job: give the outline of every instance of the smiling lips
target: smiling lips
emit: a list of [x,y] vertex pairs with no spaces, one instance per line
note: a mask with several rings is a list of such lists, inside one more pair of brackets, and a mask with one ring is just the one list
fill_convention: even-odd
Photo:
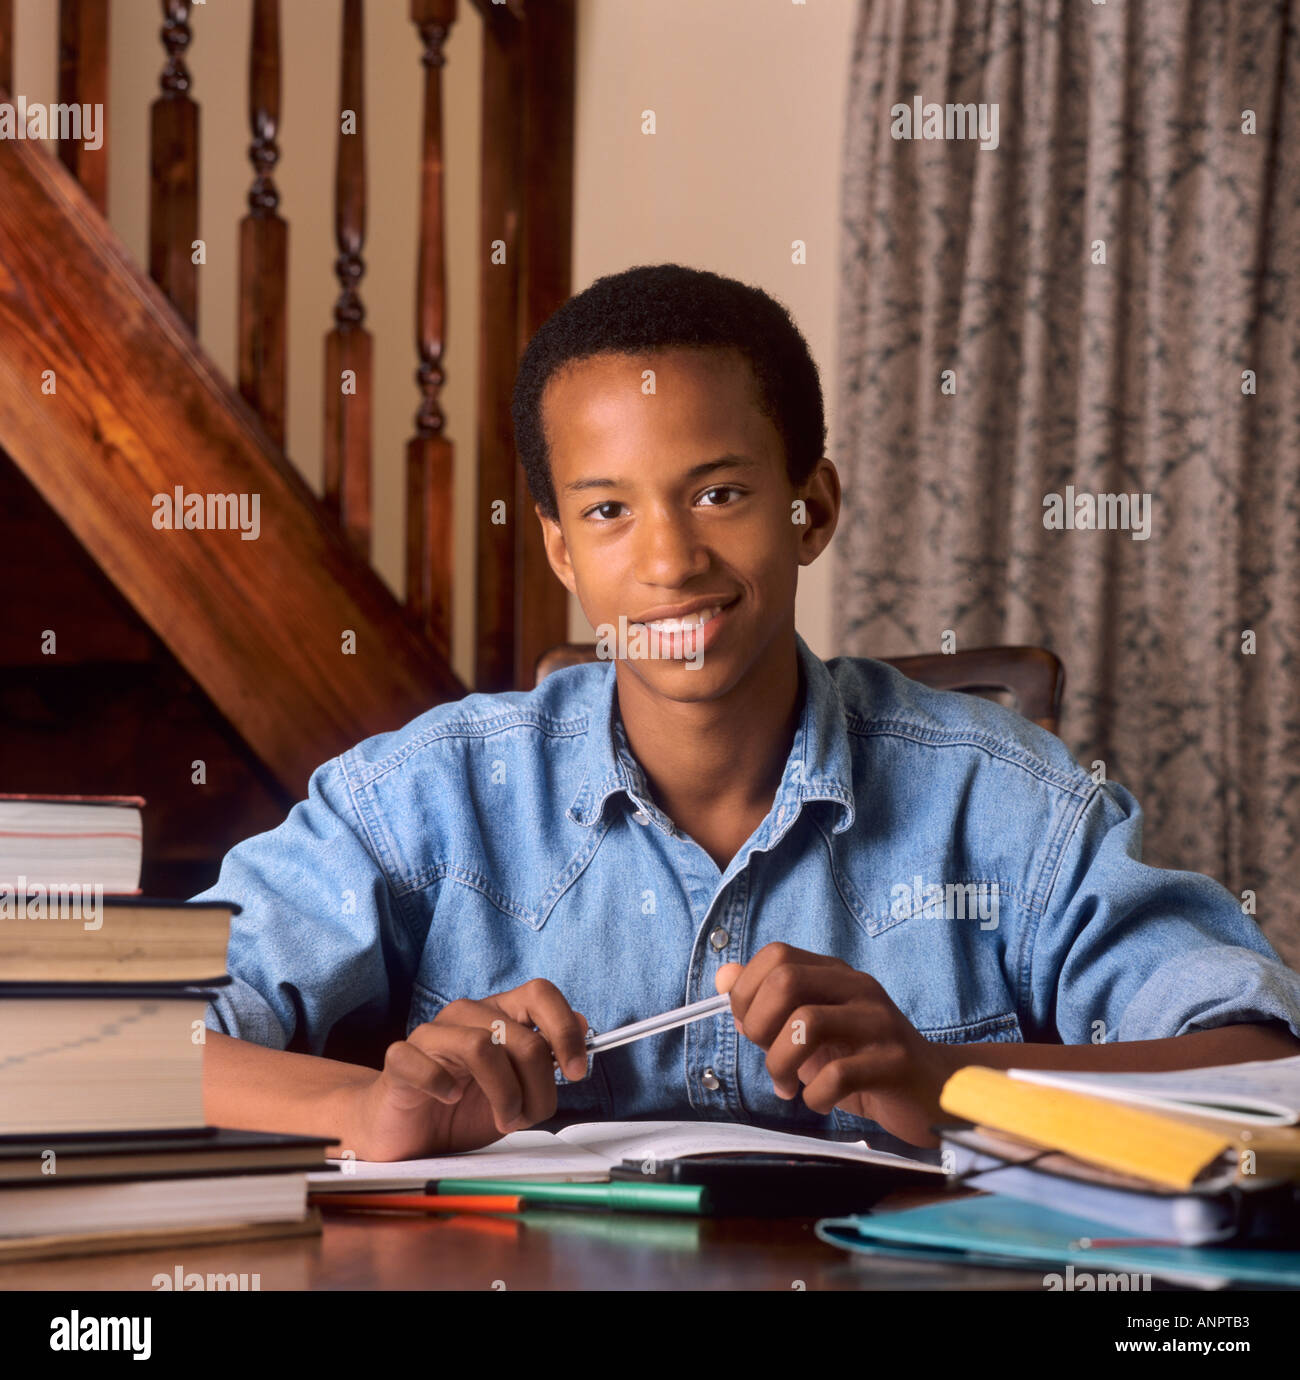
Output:
[[722,600],[703,606],[699,606],[678,616],[665,616],[651,619],[646,617],[636,620],[629,620],[629,626],[643,626],[664,633],[679,632],[689,628],[702,628],[732,603],[734,600]]
[[633,626],[644,626],[660,632],[671,633],[694,627],[702,627],[712,620],[721,610],[721,604],[686,616],[680,619],[668,619],[656,620],[641,624],[633,624]]

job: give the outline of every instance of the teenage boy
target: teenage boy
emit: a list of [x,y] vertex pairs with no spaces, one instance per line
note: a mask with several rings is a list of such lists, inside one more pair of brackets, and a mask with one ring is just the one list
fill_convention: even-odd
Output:
[[[233,848],[208,896],[239,902],[228,958],[234,980],[213,1002],[205,1064],[206,1113],[213,1124],[328,1134],[364,1159],[396,1159],[482,1146],[510,1130],[551,1121],[662,1117],[745,1121],[832,1136],[891,1135],[932,1147],[941,1084],[960,1065],[1149,1071],[1279,1057],[1300,1051],[1300,983],[1218,882],[1140,863],[1141,810],[1122,785],[1094,782],[1056,737],[993,702],[925,688],[871,658],[817,659],[794,630],[797,572],[821,555],[836,526],[841,490],[827,458],[820,380],[804,340],[784,309],[761,291],[715,274],[661,264],[604,277],[563,306],[528,344],[515,385],[514,430],[552,568],[620,659],[557,671],[530,693],[468,694],[324,763],[283,825]],[[587,1058],[584,1037],[721,991],[731,991],[731,1013]]]

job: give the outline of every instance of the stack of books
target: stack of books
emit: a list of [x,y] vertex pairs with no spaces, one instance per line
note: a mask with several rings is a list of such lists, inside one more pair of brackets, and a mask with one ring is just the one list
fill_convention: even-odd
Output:
[[307,1203],[307,1173],[324,1167],[328,1139],[230,1130],[205,1125],[202,1098],[202,1062],[209,988],[230,982],[225,969],[232,905],[150,900],[139,895],[142,801],[132,798],[0,797],[0,1261],[319,1232],[319,1213]]
[[969,1186],[1099,1223],[1098,1237],[1109,1235],[1105,1227],[1183,1246],[1222,1244],[1269,1246],[1295,1244],[1300,1228],[1300,1057],[1163,1073],[1074,1073],[1021,1069],[1003,1072],[970,1065],[950,1077],[941,1094],[942,1109],[971,1125],[941,1129],[945,1166]]
[[962,1123],[938,1126],[950,1188],[983,1190],[949,1194],[937,1202],[890,1211],[821,1218],[813,1233],[828,1244],[868,1257],[1041,1271],[1042,1288],[1055,1291],[1148,1290],[1154,1278],[1183,1288],[1220,1289],[1232,1285],[1300,1288],[1300,1057],[1162,1073],[1072,1073],[966,1066],[950,1076],[940,1095],[941,1108]]

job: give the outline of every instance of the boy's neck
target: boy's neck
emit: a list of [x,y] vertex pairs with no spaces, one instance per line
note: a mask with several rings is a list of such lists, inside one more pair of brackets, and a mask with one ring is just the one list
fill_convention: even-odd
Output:
[[619,711],[631,751],[641,765],[656,803],[678,826],[692,833],[692,824],[724,814],[762,818],[770,808],[790,753],[800,711],[800,670],[792,625],[788,637],[774,639],[742,680],[730,692],[712,701],[676,702],[653,694],[643,683],[617,665]]

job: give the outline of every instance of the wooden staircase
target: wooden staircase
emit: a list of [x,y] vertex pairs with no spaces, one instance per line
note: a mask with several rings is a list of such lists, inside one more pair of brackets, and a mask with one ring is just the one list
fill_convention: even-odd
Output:
[[[411,0],[426,73],[417,338],[417,431],[408,448],[408,602],[400,604],[368,564],[369,352],[358,292],[364,201],[362,146],[340,140],[337,204],[340,298],[326,343],[327,368],[352,367],[360,393],[327,403],[326,500],[317,500],[283,452],[284,236],[271,181],[279,100],[278,0],[255,0],[249,75],[255,180],[242,230],[240,380],[224,380],[194,340],[192,274],[182,248],[194,237],[197,152],[183,63],[189,4],[164,0],[164,93],[155,104],[150,279],[124,250],[103,216],[103,165],[73,156],[56,162],[37,142],[0,139],[0,451],[0,498],[4,519],[0,790],[146,794],[146,891],[186,894],[207,883],[227,846],[282,817],[315,766],[369,734],[393,727],[467,689],[450,668],[451,452],[439,407],[444,306],[439,56],[455,0]],[[476,676],[484,690],[530,685],[537,649],[564,636],[564,592],[545,566],[508,433],[499,423],[520,347],[567,293],[569,207],[555,204],[571,183],[572,4],[550,4],[530,37],[522,3],[485,4],[484,144],[491,133],[515,158],[483,169],[484,240],[499,221],[511,239],[513,274],[484,278],[481,312],[479,471],[499,494],[504,475],[518,499],[508,533],[479,523]],[[104,88],[106,0],[62,0],[60,100]],[[178,497],[196,496],[209,520],[225,511],[220,496],[257,502],[257,537],[223,526],[160,527]],[[348,108],[360,109],[361,0],[345,0],[342,94]],[[0,0],[0,100],[11,86],[8,0]],[[557,182],[537,163],[540,144],[569,169]],[[520,107],[505,98],[511,73]]]

